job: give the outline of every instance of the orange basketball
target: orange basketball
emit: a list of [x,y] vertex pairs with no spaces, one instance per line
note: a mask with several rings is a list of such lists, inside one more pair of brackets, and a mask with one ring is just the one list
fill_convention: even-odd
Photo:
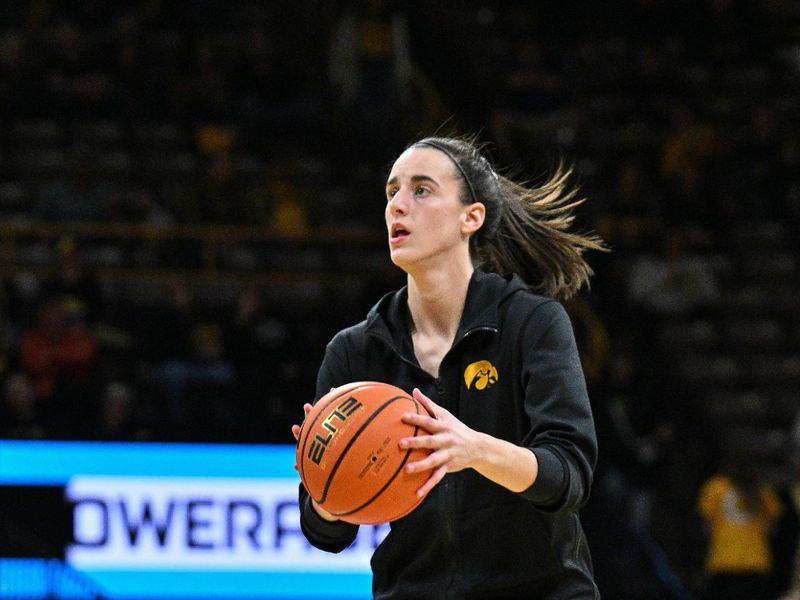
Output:
[[427,435],[424,430],[401,421],[402,414],[412,412],[427,414],[422,406],[402,389],[381,382],[355,382],[334,389],[319,400],[303,422],[297,445],[297,466],[305,488],[313,499],[326,510],[342,520],[358,524],[375,524],[393,521],[409,513],[423,500],[415,495],[430,475],[430,471],[410,474],[404,469],[407,464],[425,457],[430,451],[425,449],[401,449],[398,445],[400,438]]

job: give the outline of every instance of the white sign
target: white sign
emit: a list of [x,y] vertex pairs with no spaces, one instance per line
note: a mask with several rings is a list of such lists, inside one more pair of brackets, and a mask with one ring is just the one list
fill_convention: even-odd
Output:
[[77,569],[167,569],[259,571],[344,571],[369,573],[369,560],[375,548],[388,530],[388,526],[362,526],[354,545],[339,554],[330,554],[311,547],[300,530],[296,480],[272,479],[109,476],[75,476],[67,484],[66,497],[74,506],[74,541],[67,549],[67,561]]

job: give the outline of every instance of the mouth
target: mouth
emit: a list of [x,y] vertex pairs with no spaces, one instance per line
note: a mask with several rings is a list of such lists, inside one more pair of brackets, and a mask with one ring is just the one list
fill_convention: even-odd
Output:
[[390,229],[390,243],[395,244],[403,240],[408,237],[410,233],[403,225],[398,223],[393,223]]

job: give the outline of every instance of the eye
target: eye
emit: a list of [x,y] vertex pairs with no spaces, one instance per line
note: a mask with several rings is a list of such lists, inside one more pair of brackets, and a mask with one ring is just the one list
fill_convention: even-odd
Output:
[[425,197],[423,196],[427,196],[430,192],[429,189],[423,186],[420,186],[415,189],[415,195]]
[[398,188],[395,186],[391,187],[388,187],[386,191],[386,195],[387,201],[391,200],[398,191]]

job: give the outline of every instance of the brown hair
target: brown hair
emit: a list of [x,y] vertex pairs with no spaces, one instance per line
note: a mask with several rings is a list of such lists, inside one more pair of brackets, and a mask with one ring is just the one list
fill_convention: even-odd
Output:
[[569,231],[574,219],[573,210],[586,199],[578,197],[578,189],[570,184],[572,169],[560,164],[553,175],[540,186],[526,187],[498,174],[472,140],[446,137],[428,137],[413,143],[411,147],[426,146],[438,149],[450,158],[464,182],[461,199],[466,204],[481,202],[486,206],[486,217],[483,226],[470,240],[471,256],[477,266],[501,274],[517,273],[534,291],[547,296],[564,300],[575,294],[582,286],[587,285],[593,272],[582,254],[587,250],[608,250],[597,235]]

